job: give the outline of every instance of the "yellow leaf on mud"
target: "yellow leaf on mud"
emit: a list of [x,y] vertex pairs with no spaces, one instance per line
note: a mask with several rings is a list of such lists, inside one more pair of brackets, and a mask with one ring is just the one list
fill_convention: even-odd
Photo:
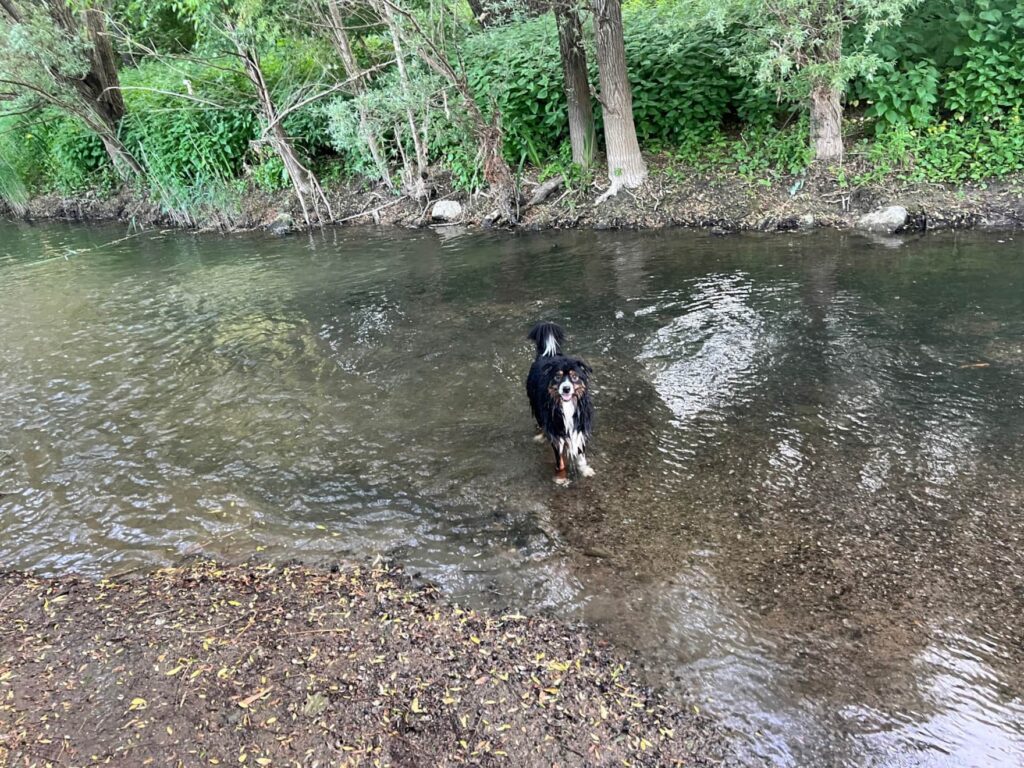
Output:
[[145,709],[149,706],[145,698],[137,697],[132,699],[129,706],[128,711]]
[[412,701],[411,708],[412,712],[419,714],[425,711],[420,707],[418,697],[414,697]]
[[176,675],[186,667],[183,665],[179,665],[164,673],[167,676],[172,676]]

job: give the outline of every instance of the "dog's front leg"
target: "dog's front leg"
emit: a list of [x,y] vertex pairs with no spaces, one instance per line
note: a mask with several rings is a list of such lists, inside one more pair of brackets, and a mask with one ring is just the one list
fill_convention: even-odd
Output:
[[592,477],[595,475],[595,471],[589,465],[584,451],[579,454],[577,462],[578,471],[582,477]]
[[555,482],[563,485],[568,483],[567,468],[567,463],[564,449],[564,445],[554,445],[553,448],[555,456]]

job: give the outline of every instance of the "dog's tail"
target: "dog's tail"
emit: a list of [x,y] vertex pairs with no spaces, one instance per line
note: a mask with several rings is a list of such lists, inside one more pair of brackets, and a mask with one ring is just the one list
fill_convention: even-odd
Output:
[[550,322],[540,322],[533,327],[528,336],[536,345],[538,357],[547,356],[553,356],[561,353],[561,346],[564,340],[564,331],[558,324]]

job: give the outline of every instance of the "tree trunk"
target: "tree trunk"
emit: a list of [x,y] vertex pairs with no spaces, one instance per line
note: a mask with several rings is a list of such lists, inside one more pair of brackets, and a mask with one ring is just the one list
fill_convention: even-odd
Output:
[[573,162],[586,169],[592,164],[595,140],[595,128],[580,14],[580,9],[577,0],[556,0],[553,7],[558,30],[560,55],[564,81],[563,85],[568,104],[568,118]]
[[469,6],[475,20],[484,28],[486,28],[494,23],[495,19],[486,7],[483,0],[466,0]]
[[842,119],[843,112],[840,90],[825,81],[818,81],[812,86],[810,110],[810,139],[815,155],[815,162],[824,163],[841,163],[843,158]]
[[120,88],[116,60],[111,39],[107,31],[103,12],[95,7],[83,10],[81,24],[76,19],[67,0],[47,0],[48,13],[59,31],[71,39],[79,38],[83,26],[90,43],[88,54],[89,69],[81,78],[75,79],[62,74],[55,66],[50,72],[55,81],[72,89],[84,107],[78,114],[100,137],[118,175],[123,179],[144,176],[144,170],[118,136],[120,123],[125,114],[125,106]]
[[627,72],[620,0],[593,0],[594,20],[603,116],[610,188],[599,198],[599,202],[616,193],[621,187],[634,188],[639,186],[647,179],[647,168],[640,151],[633,118],[631,89]]
[[102,109],[109,114],[113,122],[119,123],[125,114],[125,104],[120,90],[117,65],[111,39],[107,31],[103,12],[94,8],[83,11],[86,32],[92,46],[89,55],[91,68],[84,79],[89,85]]
[[[338,4],[338,0],[327,0],[327,5],[333,41],[346,70],[346,77],[352,80],[352,93],[357,97],[366,91],[364,75],[353,52]],[[361,104],[357,106],[360,122],[360,132],[367,145],[377,171],[378,178],[389,188],[393,186],[391,180],[390,169],[381,150],[378,138],[370,123],[365,106]]]

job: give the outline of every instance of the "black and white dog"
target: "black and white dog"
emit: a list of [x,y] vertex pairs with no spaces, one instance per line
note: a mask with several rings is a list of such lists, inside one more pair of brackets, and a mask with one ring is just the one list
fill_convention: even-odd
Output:
[[594,470],[587,464],[586,445],[592,431],[593,409],[588,390],[588,379],[593,370],[581,358],[564,355],[561,347],[564,340],[564,331],[556,323],[542,322],[534,326],[527,337],[536,343],[537,354],[526,381],[526,388],[533,414],[543,433],[539,440],[546,439],[552,446],[555,456],[555,481],[561,483],[567,482],[567,465],[572,463],[582,477],[594,476]]

